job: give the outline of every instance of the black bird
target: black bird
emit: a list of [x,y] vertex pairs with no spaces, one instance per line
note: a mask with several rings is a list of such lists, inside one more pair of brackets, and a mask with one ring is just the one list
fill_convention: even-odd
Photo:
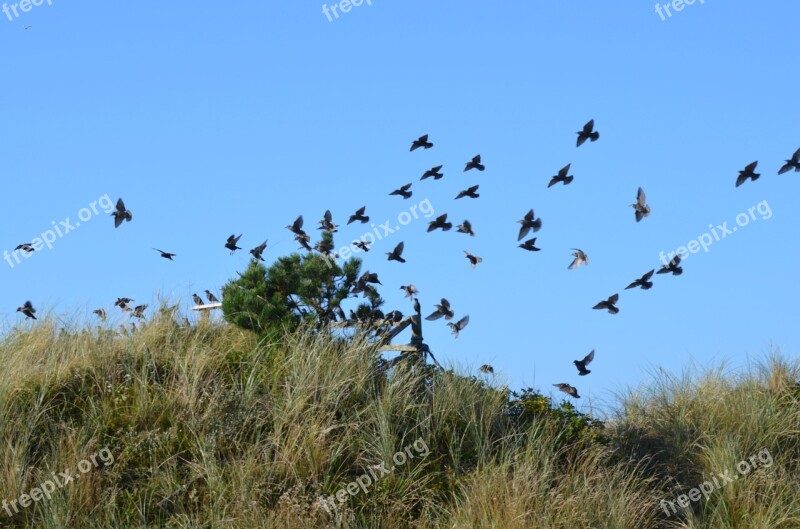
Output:
[[429,222],[429,226],[426,232],[431,232],[437,229],[442,229],[442,231],[449,231],[452,227],[452,223],[447,222],[447,214],[443,214],[438,217],[433,221]]
[[413,192],[409,190],[412,185],[413,184],[409,183],[393,191],[389,194],[390,196],[394,195],[401,196],[406,200],[412,196]]
[[198,296],[195,292],[192,297],[193,300],[196,305],[203,305],[205,304],[200,296]]
[[454,317],[455,313],[451,310],[449,301],[445,298],[441,298],[441,303],[435,305],[436,309],[434,312],[425,318],[426,320],[431,321],[437,320],[444,316],[446,320],[450,320]]
[[305,233],[302,229],[304,222],[303,216],[301,215],[290,225],[286,226],[287,230],[288,229],[297,235],[303,234]]
[[31,301],[26,301],[23,306],[16,309],[17,312],[21,312],[27,317],[25,318],[37,319],[34,314],[35,314],[36,310],[32,305]]
[[535,238],[530,239],[519,245],[519,247],[525,249],[523,250],[532,251],[540,251],[540,248],[535,247],[536,240],[537,238],[533,237]]
[[556,387],[561,391],[573,397],[574,398],[579,399],[580,397],[576,388],[565,383],[561,383],[557,384],[552,384]]
[[156,248],[151,248],[153,249],[161,254],[161,257],[172,261],[173,259],[172,258],[176,256],[176,254],[167,252],[165,252]]
[[419,292],[417,288],[414,284],[410,284],[408,285],[404,285],[400,286],[400,290],[401,288],[409,299],[414,299],[415,294]]
[[332,220],[332,215],[329,209],[325,211],[323,218],[319,223],[320,225],[318,229],[326,231],[329,231],[333,233],[337,232],[337,226]]
[[683,272],[683,268],[680,266],[681,258],[678,254],[667,264],[662,266],[660,270],[656,273],[660,274],[664,274],[671,273],[675,276],[680,276]]
[[655,268],[644,275],[640,278],[631,283],[626,289],[631,289],[639,287],[643,290],[648,290],[652,288],[653,284],[650,280],[653,276],[655,272]]
[[560,170],[557,175],[553,176],[548,185],[548,189],[549,188],[556,184],[560,182],[566,185],[570,184],[573,180],[574,176],[568,175],[571,165],[572,164],[568,164]]
[[359,248],[365,252],[370,252],[369,246],[371,244],[365,241],[353,241],[353,245]]
[[753,181],[758,180],[761,175],[759,173],[755,173],[755,170],[758,164],[758,161],[755,161],[750,164],[746,166],[744,170],[739,171],[739,175],[736,182],[736,187],[739,187],[741,185],[749,178]]
[[116,204],[115,211],[110,215],[114,217],[115,223],[115,228],[119,227],[123,221],[128,221],[128,222],[132,220],[132,215],[131,211],[127,210],[123,201],[120,197]]
[[359,278],[359,282],[364,283],[382,284],[379,279],[377,273],[366,272]]
[[778,174],[780,175],[790,171],[794,169],[795,172],[800,172],[800,148],[793,154],[791,159],[784,161],[786,162],[779,171]]
[[459,332],[465,328],[469,322],[469,315],[466,315],[457,322],[453,323],[451,322],[447,324],[450,328],[455,337],[458,338]]
[[467,162],[464,171],[465,172],[472,169],[476,169],[480,171],[485,171],[485,166],[481,162],[481,155],[476,155],[471,161]]
[[361,222],[361,223],[365,223],[369,222],[369,216],[364,215],[366,207],[367,206],[363,206],[356,211],[355,214],[351,215],[348,221],[348,225],[352,223],[357,220]]
[[435,181],[441,179],[444,175],[440,171],[444,165],[440,165],[432,168],[424,172],[420,180],[424,180],[430,177],[433,177]]
[[334,242],[330,239],[321,239],[314,247],[317,251],[326,256],[330,256],[334,249]]
[[262,244],[250,250],[250,252],[254,259],[257,260],[264,261],[262,254],[265,250],[267,246],[267,239]]
[[146,304],[142,305],[136,306],[130,316],[142,319],[144,318],[144,312],[147,308],[148,306],[149,305]]
[[429,148],[433,147],[433,143],[428,141],[428,134],[426,134],[416,139],[418,140],[413,141],[410,150],[412,152],[417,149],[421,147],[425,149],[429,149]]
[[535,219],[534,211],[531,209],[524,217],[523,219],[517,222],[522,225],[518,236],[518,241],[522,240],[529,232],[532,229],[534,233],[538,232],[542,226],[542,220],[539,218]]
[[593,142],[597,141],[599,138],[599,132],[593,131],[594,125],[594,120],[592,119],[583,127],[582,131],[576,133],[578,134],[577,142],[577,147],[580,147],[587,139]]
[[464,252],[466,257],[470,262],[472,269],[476,268],[477,265],[483,261],[484,260],[480,257],[476,256],[465,250]]
[[487,364],[483,364],[485,365],[480,366],[479,370],[484,373],[490,374],[494,375],[494,369],[491,365]]
[[579,376],[583,376],[587,375],[591,373],[591,371],[586,369],[586,366],[592,362],[594,358],[595,352],[593,349],[588,355],[581,360],[577,360],[573,361],[574,364],[577,368],[579,372]]
[[617,303],[619,299],[619,295],[615,294],[606,300],[600,302],[592,308],[598,310],[607,309],[610,314],[618,314],[620,309],[616,307],[616,303]]
[[230,250],[232,256],[236,250],[241,249],[237,244],[242,235],[236,236],[233,234],[228,238],[224,247]]
[[24,243],[19,245],[15,248],[15,252],[17,250],[22,250],[27,253],[31,253],[35,251],[35,248],[29,243]]
[[125,297],[120,297],[115,301],[114,305],[119,307],[121,308],[135,300]]
[[104,323],[106,320],[106,313],[104,309],[100,308],[93,311],[93,314],[96,314]]
[[462,233],[467,234],[473,237],[475,236],[475,234],[469,221],[465,219],[462,224],[458,225],[456,230],[458,233]]
[[303,232],[299,234],[295,235],[295,240],[300,243],[303,248],[310,252],[313,250],[309,243],[311,239],[310,236]]
[[403,313],[398,310],[394,310],[386,314],[386,319],[388,322],[395,323],[395,324],[400,322],[403,318]]
[[636,203],[632,204],[631,207],[634,208],[636,221],[639,222],[650,214],[651,210],[649,206],[646,202],[646,197],[645,193],[640,186],[637,193],[637,199]]
[[404,264],[406,261],[402,256],[404,248],[404,242],[401,241],[394,249],[392,252],[387,252],[388,260],[390,261],[394,260]]
[[458,193],[455,199],[457,200],[462,198],[467,197],[475,199],[475,198],[479,198],[480,195],[476,193],[480,185],[476,185],[469,188]]
[[215,296],[208,290],[203,291],[205,292],[207,300],[211,303],[218,303],[219,299]]
[[420,304],[417,298],[414,298],[413,302],[413,306],[415,314],[419,314],[421,313],[421,309]]

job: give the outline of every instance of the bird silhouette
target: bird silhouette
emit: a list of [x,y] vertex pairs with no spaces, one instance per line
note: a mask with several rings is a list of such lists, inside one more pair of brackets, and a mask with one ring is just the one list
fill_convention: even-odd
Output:
[[219,299],[208,290],[203,291],[205,292],[207,300],[211,303],[218,303]]
[[451,310],[449,301],[445,298],[441,298],[441,304],[435,304],[436,310],[424,319],[431,321],[437,320],[443,317],[447,320],[453,319],[455,313]]
[[481,372],[494,375],[494,369],[491,365],[487,364],[483,364],[479,369]]
[[401,241],[394,249],[392,252],[386,252],[389,261],[397,261],[401,263],[405,263],[406,261],[402,256],[404,248],[404,242]]
[[389,194],[390,196],[394,195],[403,197],[403,199],[407,199],[412,196],[413,192],[409,190],[412,185],[413,184],[409,183],[393,191]]
[[475,199],[475,198],[479,198],[480,195],[475,192],[479,189],[479,185],[474,185],[465,190],[459,192],[455,199],[457,200],[462,198],[467,197]]
[[573,361],[574,364],[577,368],[579,372],[579,376],[583,376],[587,375],[591,373],[591,371],[586,369],[586,366],[592,362],[596,353],[593,349],[588,355],[581,360],[577,360]]
[[367,206],[363,206],[356,211],[355,214],[351,215],[348,221],[348,225],[358,220],[362,223],[366,223],[369,222],[370,217],[364,215],[366,207]]
[[106,314],[105,310],[101,308],[100,308],[93,311],[93,314],[97,315],[101,320],[101,321],[105,322],[107,317]]
[[778,173],[780,175],[793,170],[796,172],[800,172],[800,149],[798,149],[792,156],[790,160],[785,160],[785,164],[781,168]]
[[320,220],[318,229],[326,231],[329,231],[333,233],[337,232],[337,226],[332,220],[332,215],[329,209],[324,214],[323,219]]
[[195,304],[200,306],[205,305],[201,297],[194,293],[192,297],[193,300]]
[[115,301],[114,305],[121,308],[126,305],[134,301],[133,299],[125,297],[120,297]]
[[264,261],[262,255],[265,250],[267,246],[267,239],[262,244],[250,250],[250,254],[252,255],[255,260]]
[[428,134],[425,134],[412,142],[412,146],[410,147],[410,153],[419,148],[429,149],[429,148],[433,147],[433,143],[428,141]]
[[593,119],[586,123],[581,132],[577,132],[578,137],[577,140],[577,147],[579,147],[587,140],[594,142],[599,139],[599,133],[593,130],[594,128],[594,121]]
[[433,221],[429,222],[429,225],[426,232],[431,232],[437,229],[441,229],[443,231],[449,231],[452,227],[452,223],[447,222],[447,214],[443,214],[438,217]]
[[468,171],[472,169],[476,169],[480,171],[485,171],[485,166],[481,162],[481,155],[476,155],[472,160],[466,163],[465,167],[464,172]]
[[626,289],[631,289],[639,287],[643,290],[648,290],[652,288],[653,284],[650,280],[653,276],[655,272],[655,268],[644,275],[640,278],[631,283]]
[[413,305],[414,311],[416,315],[420,315],[421,311],[421,307],[419,302],[417,298],[414,298],[413,301]]
[[311,237],[304,232],[299,234],[295,235],[295,240],[305,249],[310,252],[313,250],[309,243],[310,243]]
[[469,260],[470,264],[473,269],[477,267],[476,266],[484,260],[480,257],[476,256],[465,250],[464,253],[465,253],[465,257]]
[[683,273],[683,269],[680,265],[681,261],[681,256],[677,255],[667,264],[662,266],[660,270],[656,273],[661,274],[666,274],[671,273],[675,276],[679,276]]
[[369,252],[370,248],[369,247],[370,243],[365,241],[353,241],[353,245],[359,248],[365,252]]
[[746,166],[744,170],[739,171],[739,175],[736,182],[736,187],[741,186],[748,178],[754,181],[758,180],[761,175],[759,173],[755,173],[755,170],[758,164],[758,161],[755,161],[750,164]]
[[135,307],[132,312],[130,316],[142,319],[144,318],[144,312],[147,308],[148,306],[149,305],[145,304],[144,305],[140,305]]
[[542,221],[540,218],[536,219],[532,208],[518,223],[522,225],[518,237],[518,241],[519,241],[526,237],[530,230],[533,230],[534,233],[538,232],[542,226]]
[[575,269],[579,267],[584,264],[589,265],[589,259],[586,253],[579,249],[574,249],[573,247],[573,251],[572,255],[574,259],[568,267],[569,270]]
[[322,254],[326,256],[330,256],[333,252],[334,248],[334,242],[330,239],[323,239],[318,241],[314,248]]
[[401,285],[400,287],[404,292],[406,297],[410,299],[414,299],[414,296],[419,292],[416,286],[412,284],[408,284],[410,285]]
[[17,246],[16,245],[15,251],[20,250],[21,250],[27,253],[31,253],[35,251],[35,248],[29,243],[24,243]]
[[469,315],[466,315],[457,322],[452,324],[452,322],[447,324],[450,328],[455,338],[458,338],[460,332],[466,327],[469,322]]
[[553,384],[553,386],[557,387],[561,391],[573,397],[574,398],[579,399],[580,397],[576,388],[565,383]]
[[462,224],[458,225],[456,230],[458,233],[462,233],[467,234],[473,237],[476,236],[469,221],[465,219]]
[[440,171],[444,165],[438,165],[424,172],[420,180],[424,180],[428,178],[433,177],[435,181],[441,179],[444,175]]
[[165,252],[156,248],[151,248],[153,249],[161,254],[160,256],[168,260],[173,260],[172,258],[176,256],[176,254],[167,252]]
[[306,233],[302,229],[304,222],[303,216],[301,215],[290,225],[286,226],[287,229],[298,235]]
[[616,307],[616,303],[617,303],[619,299],[619,295],[615,294],[606,300],[600,302],[592,308],[596,310],[600,310],[607,309],[610,314],[618,314],[620,309]]
[[644,190],[639,186],[637,194],[637,201],[630,206],[635,209],[635,214],[636,222],[639,222],[650,214],[651,210],[649,206],[646,202],[646,196]]
[[35,315],[36,310],[30,301],[26,301],[23,306],[16,309],[17,312],[21,312],[26,318],[37,319]]
[[517,245],[521,248],[525,250],[533,252],[537,252],[541,250],[535,246],[536,240],[538,238],[533,238],[526,241],[523,244]]
[[227,240],[224,247],[231,250],[231,255],[233,255],[235,251],[241,249],[237,244],[242,235],[236,236],[233,233]]
[[549,183],[547,187],[549,188],[556,184],[560,182],[564,185],[570,184],[573,180],[574,176],[568,175],[571,165],[572,164],[568,164],[560,170],[557,175],[553,176]]
[[118,228],[122,223],[124,221],[128,222],[132,220],[132,215],[131,211],[127,210],[123,201],[120,197],[116,204],[115,211],[110,214],[114,217],[115,228]]

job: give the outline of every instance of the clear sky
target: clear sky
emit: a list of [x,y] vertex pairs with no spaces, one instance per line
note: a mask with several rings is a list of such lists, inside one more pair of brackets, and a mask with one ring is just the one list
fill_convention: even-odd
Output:
[[[374,245],[363,266],[380,274],[388,309],[412,310],[398,285],[414,282],[426,313],[441,296],[450,300],[458,318],[469,313],[471,322],[456,341],[442,321],[425,325],[425,338],[439,360],[476,368],[487,361],[512,388],[531,385],[549,392],[557,381],[577,385],[585,408],[613,403],[613,394],[647,379],[652,368],[679,370],[693,362],[704,366],[727,358],[735,367],[774,348],[794,356],[800,347],[796,312],[800,173],[776,174],[780,166],[800,145],[796,32],[800,3],[700,0],[662,19],[652,2],[372,0],[328,20],[319,1],[219,2],[52,2],[0,15],[3,93],[0,156],[5,187],[0,250],[12,250],[68,218],[72,226],[99,197],[124,198],[135,219],[116,230],[103,208],[45,249],[13,267],[0,260],[1,312],[6,328],[23,321],[15,309],[29,298],[39,310],[75,321],[101,305],[111,313],[117,295],[152,304],[158,295],[189,305],[191,293],[218,289],[248,263],[247,251],[232,256],[222,247],[228,235],[241,233],[246,251],[268,238],[267,260],[286,254],[298,247],[284,227],[302,213],[311,232],[328,207],[341,225],[362,204],[376,224],[392,221],[424,200],[457,223],[469,218],[478,236],[426,231],[423,215]],[[672,251],[724,223],[733,228],[740,213],[750,217],[747,225],[686,259],[682,277],[657,276],[652,291],[623,290],[630,282],[660,264],[659,253]],[[536,254],[517,249],[518,220],[532,207],[543,222]],[[631,208],[638,185],[645,188],[653,214],[638,225]],[[601,140],[575,149],[576,131],[594,117]],[[758,159],[762,179],[734,188],[738,170]],[[578,377],[571,361],[597,349],[590,377]],[[547,189],[548,178],[571,162],[574,183]],[[591,310],[594,303],[620,292],[619,315]],[[582,248],[590,256],[590,266],[568,271],[572,248]],[[372,228],[355,224],[339,230],[338,247]],[[384,252],[405,241],[407,264],[386,262]],[[463,173],[464,162],[480,152],[487,171]],[[427,132],[435,147],[409,153],[410,141]],[[444,179],[418,181],[424,170],[443,163]],[[453,201],[457,192],[477,183],[481,198]],[[387,193],[410,181],[414,195],[406,201]],[[462,251],[479,254],[485,260],[473,271]],[[150,247],[177,253],[175,263],[162,260]]]

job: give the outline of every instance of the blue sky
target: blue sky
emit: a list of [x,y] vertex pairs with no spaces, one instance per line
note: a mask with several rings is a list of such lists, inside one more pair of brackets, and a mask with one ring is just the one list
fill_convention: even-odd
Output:
[[[222,247],[228,235],[242,233],[246,250],[269,239],[268,260],[297,248],[285,226],[301,213],[312,227],[329,207],[340,224],[361,205],[380,224],[424,200],[456,222],[469,218],[478,236],[425,231],[428,220],[420,217],[374,246],[363,267],[380,274],[388,309],[412,310],[398,285],[416,283],[425,312],[441,297],[449,298],[458,317],[469,313],[472,321],[456,341],[442,322],[426,323],[424,335],[439,360],[474,368],[489,361],[512,388],[531,385],[549,391],[556,381],[576,384],[585,408],[613,403],[613,393],[645,381],[656,366],[677,371],[693,362],[704,366],[728,358],[734,368],[775,348],[795,356],[800,345],[795,319],[799,173],[776,174],[783,161],[799,148],[796,58],[797,2],[698,2],[662,21],[651,2],[481,2],[373,0],[329,22],[320,2],[156,3],[78,3],[53,0],[10,20],[0,13],[0,43],[3,53],[2,158],[5,190],[0,251],[28,241],[104,196],[124,198],[135,219],[117,229],[103,211],[14,268],[0,260],[5,328],[22,322],[15,309],[28,298],[40,309],[74,321],[124,295],[151,304],[157,295],[189,304],[191,293],[220,287],[248,264],[246,251],[232,256]],[[765,201],[772,216],[755,211],[747,226],[687,259],[682,277],[658,276],[651,291],[623,291],[631,281],[660,264],[659,254],[682,246]],[[517,222],[530,207],[543,219],[536,255],[517,249]],[[638,185],[646,190],[653,214],[637,225],[631,207]],[[601,141],[575,149],[575,132],[594,117]],[[762,179],[733,188],[738,170],[758,159]],[[573,184],[546,189],[547,182],[565,163],[572,163]],[[571,361],[597,349],[591,376],[578,377]],[[595,303],[619,291],[618,316],[590,309]],[[387,263],[383,254],[404,240],[408,264]],[[571,247],[585,250],[591,265],[569,272]],[[464,163],[480,152],[488,170],[463,174]],[[408,153],[411,140],[428,132],[435,147]],[[365,233],[365,226],[341,228],[337,247]],[[479,183],[481,199],[453,201],[457,191]],[[410,181],[415,195],[406,202],[387,193]],[[444,179],[418,181],[424,170],[444,163]],[[463,249],[485,258],[476,270],[469,268]],[[179,254],[174,263],[160,259],[151,246]]]

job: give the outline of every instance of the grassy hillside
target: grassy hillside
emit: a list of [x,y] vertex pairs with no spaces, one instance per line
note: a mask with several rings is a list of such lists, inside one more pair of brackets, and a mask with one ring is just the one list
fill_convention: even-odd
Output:
[[[618,415],[600,424],[529,390],[516,395],[488,385],[485,378],[407,368],[386,372],[373,347],[358,338],[346,343],[301,332],[267,344],[234,326],[207,324],[187,328],[165,313],[127,337],[105,329],[61,330],[52,320],[8,335],[0,344],[0,501],[0,526],[48,528],[120,527],[347,528],[730,528],[800,528],[800,365],[775,356],[747,373],[731,374],[722,370],[673,377],[665,374],[620,400]],[[701,498],[681,508],[678,497],[702,486]]]

